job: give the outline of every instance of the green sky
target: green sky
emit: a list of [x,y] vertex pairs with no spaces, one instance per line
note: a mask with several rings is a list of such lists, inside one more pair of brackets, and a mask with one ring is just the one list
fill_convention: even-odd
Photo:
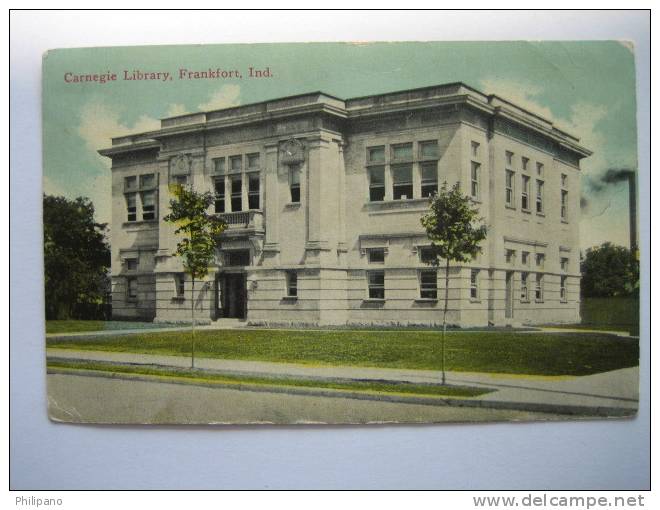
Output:
[[[458,81],[462,81],[487,93],[496,93],[548,117],[578,136],[595,155],[583,161],[583,194],[587,202],[581,225],[582,246],[591,246],[607,240],[628,245],[627,186],[622,184],[608,186],[596,193],[588,184],[612,168],[636,168],[636,138],[634,57],[631,48],[618,42],[480,42],[476,43],[390,43],[340,44],[336,43],[123,47],[54,50],[44,58],[44,192],[69,196],[87,195],[95,202],[101,221],[109,221],[109,162],[96,154],[96,149],[109,145],[111,136],[156,128],[158,119],[173,114],[248,103],[317,90],[345,98]],[[178,69],[205,70],[210,67],[241,71],[243,79],[179,81]],[[120,74],[118,82],[65,84],[64,75],[68,72],[81,74],[109,72]],[[123,70],[168,71],[175,76],[171,81],[122,81]],[[270,68],[273,78],[251,79],[246,76],[250,66],[257,69]]]

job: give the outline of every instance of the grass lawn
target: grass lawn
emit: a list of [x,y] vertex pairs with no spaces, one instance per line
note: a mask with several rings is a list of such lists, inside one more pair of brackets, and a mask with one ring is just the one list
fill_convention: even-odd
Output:
[[155,324],[150,322],[116,321],[84,320],[46,320],[46,333],[59,334],[85,332],[91,332],[109,330],[118,331],[130,329],[148,329],[169,327],[167,324]]
[[[372,331],[209,330],[196,332],[196,350],[199,357],[313,364],[439,370],[441,366],[440,331]],[[446,349],[446,369],[456,371],[548,375],[584,375],[639,365],[639,341],[595,333],[522,333],[497,331],[493,332],[451,332],[447,334]],[[89,339],[47,339],[47,347],[54,348],[144,353],[190,356],[192,334],[188,331],[157,332]]]
[[49,368],[74,370],[80,370],[152,376],[160,378],[174,379],[194,383],[207,383],[239,387],[244,385],[255,386],[266,386],[316,388],[371,393],[385,393],[424,396],[473,397],[488,393],[493,390],[473,387],[432,384],[419,384],[403,382],[368,381],[336,381],[305,379],[288,377],[282,378],[219,374],[215,374],[191,369],[173,369],[143,366],[123,366],[109,363],[82,361],[68,361],[52,360],[47,363]]

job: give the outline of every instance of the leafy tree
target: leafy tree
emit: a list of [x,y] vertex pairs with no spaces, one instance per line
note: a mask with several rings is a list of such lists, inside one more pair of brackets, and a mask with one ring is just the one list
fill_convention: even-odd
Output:
[[170,188],[174,198],[170,200],[170,213],[164,217],[164,221],[175,224],[177,227],[174,233],[184,235],[183,239],[177,243],[177,248],[174,255],[181,258],[185,270],[192,278],[191,310],[192,332],[192,365],[194,369],[195,357],[195,332],[194,299],[195,281],[205,277],[214,258],[219,236],[226,228],[225,221],[207,212],[214,200],[214,195],[210,192],[200,193],[180,185],[175,185]]
[[47,319],[70,319],[76,304],[101,303],[108,288],[108,269],[110,265],[110,250],[105,238],[107,224],[97,223],[94,219],[94,204],[87,198],[81,197],[71,200],[61,196],[43,195],[45,301],[46,315]]
[[486,238],[487,232],[487,227],[481,223],[478,210],[474,205],[470,197],[463,195],[457,182],[450,190],[445,182],[439,192],[432,196],[430,206],[430,211],[420,219],[431,242],[431,248],[432,258],[430,263],[437,268],[444,259],[445,273],[445,284],[442,337],[442,384],[446,383],[445,368],[445,346],[446,320],[448,305],[449,273],[450,261],[467,262],[481,252],[480,242]]
[[581,284],[582,296],[587,297],[611,297],[631,295],[639,293],[639,263],[634,254],[627,248],[607,242],[597,247],[589,248],[586,252],[581,264],[582,280]]

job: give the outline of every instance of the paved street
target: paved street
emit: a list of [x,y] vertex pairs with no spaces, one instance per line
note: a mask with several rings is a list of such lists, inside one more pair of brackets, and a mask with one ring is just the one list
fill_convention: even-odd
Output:
[[308,396],[218,388],[210,388],[185,384],[157,383],[72,375],[50,374],[48,378],[49,412],[54,420],[94,423],[180,423],[197,424],[233,422],[302,423],[434,422],[487,421],[558,419],[555,415],[531,412],[397,403],[362,400],[347,398]]

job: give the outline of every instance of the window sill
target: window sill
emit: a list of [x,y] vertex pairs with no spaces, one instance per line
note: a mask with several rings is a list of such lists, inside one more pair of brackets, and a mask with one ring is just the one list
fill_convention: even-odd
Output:
[[521,298],[520,303],[523,304],[530,304],[530,300],[522,300]]
[[365,303],[385,303],[385,299],[373,298],[367,298],[362,300]]
[[481,303],[481,300],[480,299],[470,298],[470,303]]
[[172,302],[176,302],[180,303],[185,302],[185,298],[184,297],[180,297],[176,296],[178,297],[172,297],[171,300]]
[[543,304],[545,302],[542,300],[535,300],[535,303],[539,304]]
[[142,226],[157,225],[159,220],[155,219],[153,220],[145,220],[127,221],[122,224],[122,227],[125,228],[133,226]]
[[531,214],[531,210],[529,209],[521,209],[522,212],[527,214]]
[[284,207],[290,209],[296,209],[300,207],[301,206],[301,202],[289,202],[285,204]]
[[296,302],[298,299],[298,297],[296,296],[283,296],[282,299],[283,301]]
[[439,299],[435,298],[417,298],[413,301],[420,303],[437,303]]
[[517,207],[510,205],[506,205],[505,203],[505,208],[510,210],[514,210],[515,212],[516,208]]

